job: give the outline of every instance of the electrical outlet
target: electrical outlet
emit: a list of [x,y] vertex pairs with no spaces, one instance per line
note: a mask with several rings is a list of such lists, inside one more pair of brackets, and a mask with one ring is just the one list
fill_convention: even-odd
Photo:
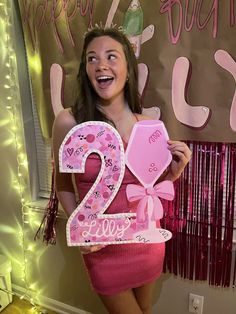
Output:
[[203,314],[203,306],[204,298],[205,297],[190,293],[189,296],[189,312],[192,313],[199,314]]

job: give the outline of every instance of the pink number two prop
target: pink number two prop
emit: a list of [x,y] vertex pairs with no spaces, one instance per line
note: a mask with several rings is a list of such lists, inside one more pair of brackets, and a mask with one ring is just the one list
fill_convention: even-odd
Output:
[[67,242],[69,246],[81,246],[97,244],[112,244],[148,242],[163,242],[168,240],[171,235],[165,230],[159,229],[157,240],[152,241],[147,238],[136,236],[136,232],[143,233],[148,229],[148,222],[139,223],[136,218],[136,213],[105,214],[106,210],[111,203],[118,191],[124,176],[125,166],[125,161],[124,150],[122,140],[118,132],[111,126],[104,122],[85,122],[74,127],[66,136],[60,148],[59,155],[59,164],[61,172],[80,173],[84,173],[86,159],[92,153],[97,153],[101,159],[101,168],[97,178],[90,190],[69,218],[67,224],[66,230],[67,234]]

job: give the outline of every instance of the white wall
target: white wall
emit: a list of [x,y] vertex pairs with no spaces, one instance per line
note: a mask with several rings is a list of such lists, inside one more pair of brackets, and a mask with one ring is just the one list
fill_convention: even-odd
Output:
[[199,295],[204,296],[204,300],[203,311],[204,314],[236,314],[236,292],[233,288],[227,289],[220,288],[216,287],[210,287],[207,282],[197,282],[197,283],[182,279],[169,274],[163,274],[157,283],[155,292],[154,297],[154,302],[153,313],[158,314],[189,314],[188,307],[188,301],[189,293],[193,293]]

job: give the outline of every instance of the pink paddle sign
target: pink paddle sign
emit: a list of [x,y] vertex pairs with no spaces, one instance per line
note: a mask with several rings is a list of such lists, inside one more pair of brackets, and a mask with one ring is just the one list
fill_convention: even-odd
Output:
[[143,120],[136,123],[133,128],[129,141],[125,156],[126,164],[142,185],[137,185],[131,184],[127,186],[127,197],[129,201],[139,201],[137,209],[137,222],[141,224],[143,223],[147,223],[147,230],[137,230],[133,237],[146,239],[151,243],[168,241],[172,236],[170,231],[156,227],[156,222],[163,217],[163,208],[159,197],[169,200],[173,200],[174,196],[174,191],[173,182],[166,180],[154,185],[157,180],[168,166],[172,160],[172,156],[167,147],[168,134],[162,121],[158,120]]
[[[81,202],[71,215],[68,220],[66,228],[67,238],[67,242],[69,246],[82,246],[100,244],[114,244],[163,242],[169,240],[169,234],[164,229],[159,229],[159,233],[155,240],[140,235],[150,227],[148,220],[140,221],[136,220],[136,213],[128,213],[108,214],[104,213],[115,197],[119,189],[124,176],[125,166],[125,160],[123,142],[118,132],[111,126],[104,122],[95,122],[89,121],[76,126],[69,131],[62,143],[59,152],[59,167],[61,172],[76,173],[84,173],[86,160],[91,153],[95,153],[99,155],[101,160],[101,166],[100,171],[94,183]],[[146,200],[146,193],[139,198]],[[155,214],[155,219],[159,218]]]
[[125,168],[123,143],[121,138],[117,131],[111,126],[104,122],[93,122],[89,121],[76,126],[69,131],[62,143],[59,152],[59,167],[61,172],[78,173],[84,173],[86,160],[91,153],[95,153],[99,155],[101,159],[101,168],[96,180],[87,194],[71,215],[68,220],[66,228],[68,246],[82,246],[98,244],[117,244],[135,242],[132,235],[135,228],[135,219],[131,221],[131,217],[135,218],[136,214],[132,213],[123,213],[110,215],[104,213],[114,198],[121,184],[124,174]]

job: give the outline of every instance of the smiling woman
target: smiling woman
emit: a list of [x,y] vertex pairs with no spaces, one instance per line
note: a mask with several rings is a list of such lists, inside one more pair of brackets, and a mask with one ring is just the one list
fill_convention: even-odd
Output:
[[[141,114],[142,110],[138,89],[138,72],[137,61],[132,47],[125,35],[116,29],[108,28],[106,29],[96,28],[89,32],[88,32],[85,38],[84,45],[81,58],[81,62],[78,75],[78,95],[76,103],[72,108],[73,115],[78,123],[86,121],[95,120],[107,121],[109,120],[105,112],[98,109],[98,105],[101,104],[101,99],[97,93],[96,89],[92,88],[93,84],[98,85],[96,78],[100,76],[101,79],[103,75],[115,78],[113,80],[118,82],[123,88],[123,96],[131,111]],[[90,75],[92,75],[92,68],[94,72],[94,78],[90,81]],[[118,88],[114,82],[111,82],[112,87]],[[100,46],[102,43],[103,51],[103,54]],[[96,75],[95,72],[95,66],[96,68]]]
[[[97,27],[86,34],[78,76],[78,97],[74,106],[70,109],[62,110],[55,119],[53,130],[53,146],[55,165],[57,195],[68,217],[76,209],[76,200],[70,173],[59,173],[59,149],[66,135],[76,124],[88,121],[104,121],[113,125],[117,130],[123,140],[125,150],[131,133],[136,122],[150,118],[141,114],[141,104],[138,89],[138,69],[136,59],[131,44],[123,33],[113,28],[102,29]],[[98,293],[109,313],[136,314],[151,314],[152,293],[155,281],[160,275],[162,271],[165,249],[164,243],[153,243],[147,244],[135,243],[127,244],[81,246],[80,249],[94,290]],[[124,177],[115,198],[108,207],[106,214],[135,213],[137,210],[137,202],[129,203],[126,194],[126,188],[128,184],[139,184],[138,179],[125,167]],[[93,153],[88,156],[85,167],[85,173],[75,173],[75,181],[80,201],[84,198],[96,180],[101,167],[101,159]],[[169,141],[170,152],[176,157],[171,163],[168,171],[162,178],[173,181],[179,177],[190,158],[191,153],[186,144],[176,141]],[[160,226],[159,219],[155,225]]]
[[95,38],[89,45],[87,50],[86,59],[87,62],[86,69],[88,77],[93,87],[97,94],[100,98],[99,104],[102,105],[107,103],[105,102],[113,100],[124,103],[124,87],[127,80],[127,64],[125,55],[121,44],[112,38],[105,36],[100,36],[102,37]]

